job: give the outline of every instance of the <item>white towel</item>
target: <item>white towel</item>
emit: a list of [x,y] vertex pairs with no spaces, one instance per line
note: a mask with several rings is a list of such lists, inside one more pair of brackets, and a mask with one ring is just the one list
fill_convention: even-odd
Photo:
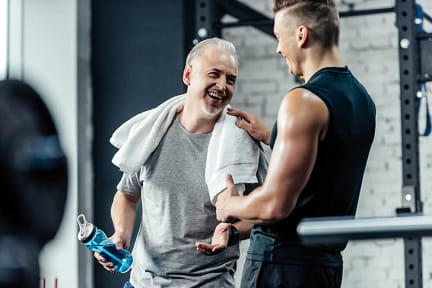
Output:
[[124,123],[115,131],[110,139],[111,144],[119,149],[112,159],[112,163],[118,167],[123,173],[132,174],[138,171],[158,145],[178,111],[179,112],[183,109],[185,94],[173,97],[161,104],[157,107],[139,114]]
[[[215,203],[217,194],[226,188],[225,181],[225,176],[229,173],[233,175],[234,182],[240,193],[244,193],[244,183],[258,183],[257,174],[259,163],[260,149],[258,144],[242,129],[235,125],[236,118],[227,114],[225,109],[215,124],[209,144],[207,155],[205,173],[205,180],[208,188],[211,201]],[[117,166],[123,172],[132,174],[138,171],[158,145],[178,112],[182,110],[184,105],[185,93],[171,98],[154,109],[146,111],[135,116],[120,126],[113,134],[110,141],[115,147],[119,149],[112,159],[113,164]]]

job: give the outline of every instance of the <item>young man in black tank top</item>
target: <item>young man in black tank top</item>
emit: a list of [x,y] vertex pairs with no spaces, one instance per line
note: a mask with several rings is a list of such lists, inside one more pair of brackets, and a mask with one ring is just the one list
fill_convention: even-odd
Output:
[[274,0],[273,9],[275,13],[274,32],[278,40],[277,53],[286,59],[290,73],[304,77],[305,84],[288,92],[282,101],[273,132],[257,117],[241,111],[231,109],[229,114],[240,117],[237,124],[256,139],[270,145],[273,149],[265,183],[247,196],[238,196],[232,183],[232,176],[227,176],[228,189],[218,197],[217,206],[218,219],[224,221],[232,217],[251,222],[256,224],[251,234],[251,241],[243,273],[242,287],[340,287],[342,276],[342,261],[341,252],[347,243],[335,245],[328,243],[313,247],[301,245],[296,232],[296,225],[301,218],[308,217],[354,215],[356,208],[366,162],[375,131],[375,106],[367,92],[343,63],[338,46],[339,26],[338,13],[333,0]]

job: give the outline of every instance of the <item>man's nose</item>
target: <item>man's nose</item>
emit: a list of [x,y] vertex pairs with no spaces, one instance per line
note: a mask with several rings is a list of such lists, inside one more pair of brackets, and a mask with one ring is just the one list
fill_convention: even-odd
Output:
[[218,88],[218,89],[223,90],[225,90],[227,86],[227,82],[225,78],[226,77],[219,77],[216,83],[216,84]]
[[281,55],[282,57],[282,53],[280,48],[280,44],[278,41],[277,49],[276,50],[277,54]]

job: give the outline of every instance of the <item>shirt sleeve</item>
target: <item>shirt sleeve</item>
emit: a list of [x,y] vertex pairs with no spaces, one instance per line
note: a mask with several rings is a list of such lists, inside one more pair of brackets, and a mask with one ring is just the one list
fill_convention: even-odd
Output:
[[139,176],[138,173],[131,174],[123,173],[122,177],[116,188],[117,188],[117,190],[129,195],[136,195],[140,194],[141,190],[141,184],[139,180]]
[[257,170],[257,177],[258,183],[246,183],[244,188],[244,194],[242,195],[247,195],[251,192],[258,187],[263,185],[265,179],[268,166],[268,161],[266,156],[264,153],[264,151],[260,150],[259,161],[259,166]]

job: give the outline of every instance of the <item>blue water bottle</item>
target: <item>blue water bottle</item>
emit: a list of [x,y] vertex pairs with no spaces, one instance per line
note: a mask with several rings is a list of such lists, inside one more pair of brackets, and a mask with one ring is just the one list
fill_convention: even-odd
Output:
[[103,231],[91,223],[87,221],[84,215],[81,214],[77,216],[77,220],[79,227],[78,239],[91,251],[99,253],[107,262],[111,262],[114,266],[117,272],[125,273],[130,270],[133,262],[133,258],[130,252],[124,249],[118,250],[115,245],[106,235]]

